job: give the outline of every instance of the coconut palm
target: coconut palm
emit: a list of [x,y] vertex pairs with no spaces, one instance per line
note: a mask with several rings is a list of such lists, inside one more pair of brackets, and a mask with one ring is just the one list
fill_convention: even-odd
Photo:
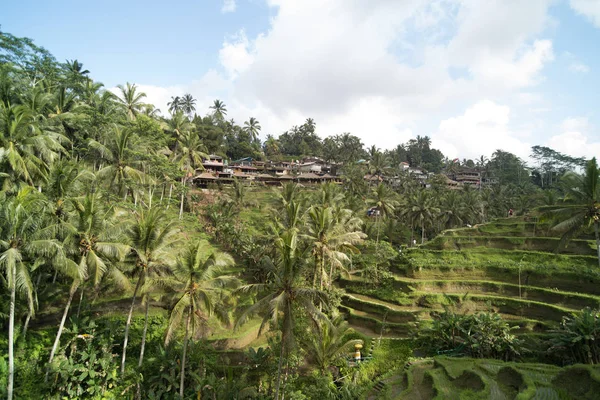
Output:
[[172,95],[171,100],[171,101],[167,103],[167,104],[169,108],[169,112],[172,114],[178,113],[178,112],[182,111],[182,102],[180,97],[178,96],[173,97]]
[[[172,237],[176,232],[174,221],[168,221],[166,215],[161,208],[148,209],[136,212],[134,224],[130,228],[128,234],[131,241],[130,245],[135,255],[135,266],[131,274],[138,278],[132,297],[132,301],[127,318],[124,339],[121,366],[121,375],[125,370],[126,353],[131,320],[137,295],[147,279],[166,275],[172,262],[170,248],[173,242]],[[150,301],[146,300],[146,310]],[[145,318],[145,327],[148,322]]]
[[138,169],[139,162],[132,159],[131,152],[131,144],[133,132],[128,129],[122,130],[115,126],[113,129],[113,134],[108,139],[105,145],[93,139],[89,141],[89,147],[96,152],[101,160],[105,161],[108,165],[100,169],[97,173],[98,178],[108,181],[111,189],[116,187],[116,192],[120,195],[127,196],[129,182],[141,182],[145,174]]
[[27,107],[19,105],[17,106],[0,104],[0,166],[4,165],[2,170],[7,172],[13,183],[22,180],[34,186],[34,179],[44,181],[47,177],[48,165],[57,158],[60,153],[65,151],[62,145],[68,141],[63,135],[46,130],[42,131]]
[[563,244],[582,230],[593,225],[596,242],[599,266],[600,266],[600,171],[597,164],[596,158],[593,158],[587,162],[584,174],[580,175],[572,172],[566,174],[563,178],[561,184],[565,193],[564,203],[558,206],[545,207],[546,215],[550,216],[558,222],[551,228],[556,231],[562,232],[562,237],[561,244]]
[[456,190],[451,190],[442,197],[440,208],[441,227],[447,229],[459,227],[463,225],[466,209],[461,195]]
[[[191,245],[183,254],[177,262],[173,270],[173,279],[169,280],[168,284],[176,293],[170,315],[165,340],[166,346],[172,339],[175,331],[181,324],[185,316],[185,328],[180,380],[180,398],[184,397],[185,368],[189,336],[195,337],[199,329],[203,329],[209,317],[218,310],[215,309],[218,300],[227,289],[235,288],[239,280],[231,274],[234,261],[232,257],[224,253],[216,252],[205,242],[198,242]],[[225,314],[217,311],[216,315],[224,319]]]
[[127,82],[126,86],[120,85],[117,86],[120,91],[120,96],[117,96],[117,100],[124,108],[127,115],[130,120],[135,120],[137,115],[142,112],[146,104],[141,101],[147,95],[143,92],[138,92],[136,84],[131,84]]
[[367,200],[368,205],[375,207],[380,211],[383,217],[387,217],[393,214],[395,210],[399,204],[396,193],[388,186],[382,183],[379,184],[379,185],[371,190],[370,196]]
[[209,107],[209,108],[213,110],[213,114],[215,118],[219,121],[223,121],[225,116],[227,115],[227,109],[225,105],[222,101],[217,99],[218,100],[214,100],[213,105]]
[[293,347],[294,343],[294,328],[298,312],[303,312],[314,318],[322,318],[323,315],[316,306],[328,305],[328,297],[324,292],[313,288],[304,280],[308,248],[300,245],[297,230],[292,228],[282,232],[274,239],[274,247],[275,255],[273,259],[266,257],[265,262],[271,278],[268,282],[242,286],[239,291],[260,294],[260,298],[240,315],[235,326],[241,326],[252,316],[258,314],[262,316],[263,320],[259,330],[259,335],[270,321],[272,327],[281,327],[281,347],[278,368],[275,399],[280,399],[281,372],[283,360]]
[[273,136],[269,134],[267,136],[263,146],[264,153],[268,156],[272,156],[279,155],[280,153],[280,145],[279,140],[273,137]]
[[7,198],[3,197],[0,202],[0,269],[5,275],[4,281],[7,285],[10,293],[9,315],[8,350],[9,365],[8,378],[8,398],[12,400],[14,380],[14,352],[13,354],[15,306],[17,299],[17,293],[23,296],[27,303],[29,315],[35,315],[35,297],[34,288],[30,278],[30,270],[48,261],[56,263],[55,267],[62,266],[67,268],[71,266],[66,264],[60,243],[55,240],[45,238],[43,234],[44,222],[43,218],[44,198],[30,186],[22,188],[14,197]]
[[106,209],[102,206],[104,200],[98,193],[89,193],[82,199],[70,199],[75,214],[73,219],[74,223],[65,242],[69,249],[71,255],[78,255],[80,276],[74,277],[58,331],[50,355],[49,364],[51,364],[59,344],[62,332],[74,295],[86,279],[90,279],[97,297],[100,283],[105,276],[109,276],[114,284],[124,289],[129,287],[129,281],[118,267],[115,262],[122,261],[131,248],[125,244],[121,232],[123,224],[112,225],[115,212],[112,208]]
[[326,207],[318,205],[310,208],[308,212],[306,237],[312,243],[313,253],[315,261],[315,269],[313,277],[313,288],[316,288],[317,275],[320,281],[319,288],[323,290],[323,280],[327,273],[325,268],[329,265],[328,284],[329,288],[332,282],[334,269],[344,269],[344,264],[350,261],[346,252],[359,253],[355,245],[361,243],[366,235],[359,230],[362,221],[358,218],[353,216],[351,210],[335,207]]
[[182,190],[180,204],[180,209],[179,218],[181,219],[183,215],[183,210],[185,190],[188,180],[194,175],[196,170],[204,170],[202,163],[203,159],[208,159],[207,149],[201,141],[196,133],[188,131],[179,136],[177,143],[177,151],[174,153],[173,162],[177,164],[183,173],[181,179]]
[[181,100],[181,107],[182,111],[186,113],[190,118],[192,116],[191,115],[195,110],[196,99],[193,98],[191,94],[185,94]]
[[253,117],[251,117],[248,121],[244,122],[244,126],[243,130],[250,135],[253,141],[257,141],[258,139],[258,135],[261,129],[261,127],[257,119]]
[[436,201],[430,192],[424,189],[422,189],[408,197],[406,207],[403,211],[403,213],[411,222],[413,230],[415,225],[421,227],[421,244],[423,244],[425,240],[425,228],[428,226],[432,226],[436,218],[440,212],[440,210],[437,206]]
[[190,122],[183,113],[182,111],[177,111],[171,115],[173,116],[167,122],[167,127],[168,125],[167,131],[177,138],[182,135],[182,134],[191,130],[192,126]]
[[326,318],[315,325],[315,329],[310,332],[303,343],[303,347],[307,351],[312,362],[319,370],[324,375],[328,368],[339,359],[351,351],[356,344],[363,344],[363,340],[359,339],[348,339],[348,336],[354,331],[344,319],[342,315],[338,315],[330,319]]

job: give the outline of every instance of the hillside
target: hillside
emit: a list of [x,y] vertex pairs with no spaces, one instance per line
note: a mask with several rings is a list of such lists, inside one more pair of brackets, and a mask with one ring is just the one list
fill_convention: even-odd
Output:
[[351,324],[361,331],[376,336],[406,337],[418,324],[428,320],[432,311],[441,311],[443,305],[453,305],[463,312],[490,311],[498,313],[512,324],[519,326],[519,333],[523,335],[544,333],[558,322],[563,316],[586,307],[596,308],[600,303],[600,273],[597,268],[594,242],[585,237],[571,240],[566,248],[558,254],[552,252],[558,245],[560,238],[545,225],[517,217],[497,220],[471,228],[449,230],[422,246],[406,250],[397,258],[390,277],[384,287],[371,285],[359,276],[340,278],[339,285],[347,291],[342,303]]

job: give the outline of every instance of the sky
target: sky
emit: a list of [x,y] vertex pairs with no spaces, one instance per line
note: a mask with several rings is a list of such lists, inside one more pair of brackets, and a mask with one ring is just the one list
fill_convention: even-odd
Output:
[[1,31],[34,39],[35,43],[50,50],[58,60],[76,59],[110,90],[125,82],[136,83],[147,96],[147,100],[166,113],[170,97],[190,93],[197,99],[197,113],[206,114],[215,98],[226,103],[229,117],[241,124],[253,116],[261,122],[263,139],[267,134],[278,135],[309,118],[315,119],[320,137],[349,132],[360,137],[365,144],[388,150],[419,135],[427,135],[447,157],[471,158],[488,157],[498,148],[528,159],[531,145],[545,145],[573,156],[600,157],[600,0],[267,0],[89,1],[41,1],[23,0],[6,2],[0,11]]

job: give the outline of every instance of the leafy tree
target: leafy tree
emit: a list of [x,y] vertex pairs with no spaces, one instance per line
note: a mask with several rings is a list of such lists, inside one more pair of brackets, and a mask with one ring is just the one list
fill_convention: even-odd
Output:
[[213,105],[209,107],[209,108],[213,110],[213,115],[216,119],[218,121],[224,121],[224,118],[227,114],[227,109],[225,105],[222,101],[217,99],[218,100],[214,100]]
[[421,244],[423,244],[425,240],[425,231],[426,227],[433,226],[435,219],[440,211],[435,199],[429,191],[421,189],[407,198],[405,209],[401,213],[408,218],[413,228],[416,226],[420,226],[421,230]]
[[117,98],[118,102],[123,106],[127,115],[130,120],[135,120],[138,114],[143,111],[146,104],[142,102],[142,99],[146,97],[146,93],[137,91],[138,87],[134,84],[127,83],[126,86],[120,85],[117,86],[120,91],[121,96]]
[[562,232],[562,244],[563,244],[583,229],[593,225],[598,255],[598,261],[600,266],[600,172],[595,158],[592,158],[586,165],[585,173],[582,175],[571,173],[566,174],[563,178],[562,185],[565,192],[564,203],[558,206],[553,206],[549,209],[546,209],[546,214],[559,222],[552,229],[556,231]]
[[325,305],[329,302],[327,295],[321,291],[313,288],[304,280],[304,271],[306,267],[306,258],[307,249],[300,245],[297,230],[292,228],[281,233],[274,238],[275,254],[273,259],[265,258],[271,277],[270,282],[245,285],[240,288],[240,292],[258,293],[260,297],[256,302],[242,313],[237,322],[236,326],[240,326],[247,321],[250,316],[260,314],[263,319],[259,333],[263,330],[267,323],[271,322],[273,328],[277,327],[281,332],[281,344],[275,393],[275,398],[280,399],[281,376],[283,360],[290,352],[294,344],[294,327],[299,313],[305,313],[315,318],[323,317],[321,313],[315,305]]
[[182,111],[186,113],[189,117],[195,111],[195,107],[196,99],[193,98],[192,95],[188,93],[184,95],[181,99],[181,105]]
[[315,327],[317,331],[311,330],[304,341],[303,346],[308,353],[309,357],[322,374],[325,374],[329,366],[353,350],[355,344],[363,344],[363,340],[359,339],[349,339],[349,335],[354,331],[343,318],[341,314],[330,319],[328,318],[322,319]]
[[580,313],[574,313],[570,316],[563,317],[558,329],[552,330],[550,341],[551,346],[547,351],[560,354],[563,362],[567,361],[573,363],[600,364],[600,314],[598,310],[593,310],[589,308],[585,308]]
[[233,289],[238,283],[237,278],[230,274],[234,261],[228,254],[210,251],[206,242],[199,242],[191,245],[183,254],[174,267],[172,280],[168,281],[176,292],[173,305],[171,309],[168,327],[165,340],[165,345],[170,342],[176,329],[181,323],[185,314],[185,328],[180,380],[180,397],[183,398],[184,392],[185,367],[188,342],[190,335],[194,337],[198,329],[203,329],[208,319],[214,312],[222,319],[226,319],[226,314],[215,308],[218,301],[226,289]]
[[141,182],[144,176],[143,172],[139,170],[139,162],[134,158],[131,150],[132,146],[133,132],[129,129],[123,130],[115,127],[113,131],[113,135],[109,137],[106,144],[102,144],[94,140],[90,140],[89,145],[99,156],[102,160],[106,161],[108,165],[100,169],[97,173],[98,178],[108,181],[110,189],[116,187],[116,193],[126,197],[131,187],[131,182]]
[[33,186],[35,181],[42,182],[47,178],[48,164],[55,160],[60,153],[64,151],[62,144],[67,142],[65,137],[57,133],[41,130],[39,124],[36,124],[31,114],[25,106],[0,104],[0,165],[4,165],[3,171],[9,175],[4,178],[11,178],[4,180],[4,190],[12,182],[24,181]]
[[[156,208],[147,210],[141,210],[136,213],[135,223],[130,228],[128,233],[131,241],[131,248],[135,255],[135,266],[131,274],[138,278],[132,297],[132,302],[127,316],[121,366],[121,374],[125,373],[125,366],[128,336],[137,294],[142,287],[149,278],[164,276],[168,273],[169,267],[172,263],[171,254],[172,237],[176,232],[174,222],[166,220],[167,216],[161,208]],[[144,323],[147,327],[147,310]],[[150,302],[146,301],[146,311]],[[140,364],[143,357],[140,356]],[[140,353],[143,354],[143,348]]]
[[258,135],[261,129],[261,127],[257,119],[253,117],[251,117],[248,121],[244,122],[244,131],[250,135],[253,141],[259,140],[258,139]]

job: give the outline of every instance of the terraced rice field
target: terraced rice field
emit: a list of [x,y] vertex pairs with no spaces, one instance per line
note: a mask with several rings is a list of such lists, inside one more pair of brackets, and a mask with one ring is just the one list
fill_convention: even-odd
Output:
[[446,399],[450,400],[477,399],[507,400],[518,399],[553,400],[588,400],[597,399],[600,392],[600,368],[580,365],[563,368],[544,364],[522,363],[508,363],[496,360],[441,357],[419,361],[399,373],[388,378],[365,397],[370,400],[382,399],[417,400]]
[[341,304],[350,324],[358,330],[373,337],[408,337],[411,331],[430,319],[431,312],[443,310],[444,304],[453,304],[465,313],[488,311],[497,312],[511,324],[517,326],[521,335],[539,335],[555,326],[564,316],[587,307],[600,307],[600,275],[595,252],[595,243],[588,237],[576,238],[558,252],[559,235],[541,223],[511,217],[471,228],[449,230],[421,247],[405,250],[393,267],[392,278],[385,286],[372,284],[359,276],[343,277],[338,283],[346,292]]

